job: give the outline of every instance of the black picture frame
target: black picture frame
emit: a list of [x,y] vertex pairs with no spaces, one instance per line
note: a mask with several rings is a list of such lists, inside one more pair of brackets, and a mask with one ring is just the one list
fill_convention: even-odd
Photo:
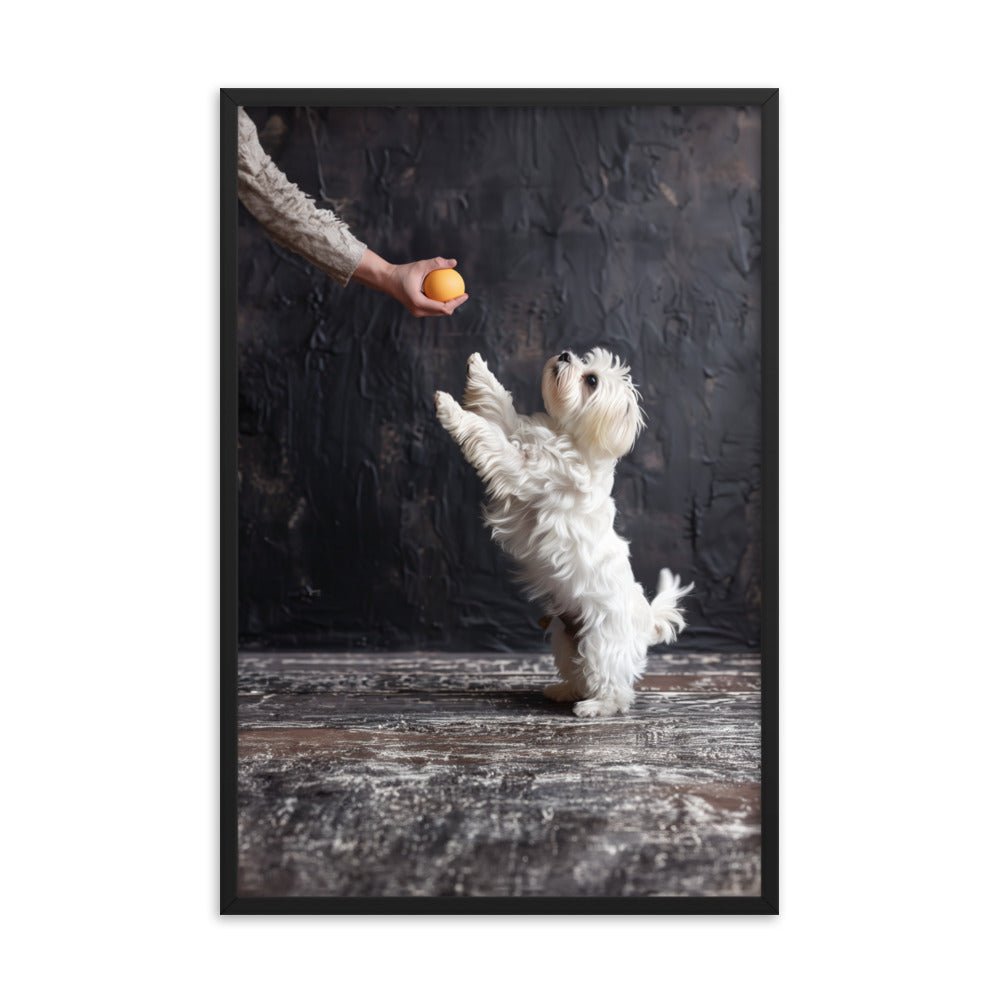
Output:
[[[778,90],[773,88],[739,89],[430,89],[222,89],[220,93],[220,496],[220,912],[224,914],[434,913],[777,914],[778,906],[778,375]],[[761,118],[761,236],[762,468],[761,749],[761,893],[759,897],[575,897],[571,899],[528,897],[239,897],[237,889],[237,787],[238,527],[237,504],[238,465],[237,306],[237,108],[277,104],[321,107],[364,106],[603,105],[731,105],[759,107]]]

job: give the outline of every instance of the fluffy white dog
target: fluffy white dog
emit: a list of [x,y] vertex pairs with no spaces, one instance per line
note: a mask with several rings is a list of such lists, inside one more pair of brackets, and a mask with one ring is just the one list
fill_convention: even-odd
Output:
[[494,538],[519,565],[519,579],[548,612],[542,623],[551,632],[554,657],[562,681],[544,689],[549,699],[576,702],[573,713],[584,718],[626,712],[634,700],[634,684],[644,671],[648,646],[674,640],[685,625],[678,600],[691,590],[667,569],[660,572],[657,595],[650,604],[632,573],[627,542],[614,531],[615,506],[611,492],[617,460],[632,448],[644,421],[628,368],[604,349],[594,349],[580,359],[567,351],[547,361],[541,388],[547,413],[528,417],[516,413],[510,396],[477,353],[469,359],[462,407],[446,392],[435,393],[436,415],[483,480],[490,499],[483,512]]

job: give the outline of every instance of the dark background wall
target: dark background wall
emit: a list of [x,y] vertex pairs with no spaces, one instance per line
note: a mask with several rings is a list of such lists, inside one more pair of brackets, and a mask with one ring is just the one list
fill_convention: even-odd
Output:
[[371,248],[393,263],[440,255],[455,257],[472,298],[450,318],[417,320],[392,299],[354,284],[345,289],[271,241],[241,205],[239,225],[239,621],[242,646],[542,651],[537,615],[509,578],[509,565],[480,522],[480,482],[434,417],[433,394],[438,387],[460,396],[467,355],[479,350],[525,413],[541,409],[540,376],[543,360],[560,350],[605,346],[630,362],[650,425],[620,466],[616,486],[620,532],[631,540],[635,575],[650,590],[662,565],[695,582],[683,645],[706,650],[759,645],[760,576],[760,119],[756,108],[247,108],[276,164],[321,206],[334,209]]

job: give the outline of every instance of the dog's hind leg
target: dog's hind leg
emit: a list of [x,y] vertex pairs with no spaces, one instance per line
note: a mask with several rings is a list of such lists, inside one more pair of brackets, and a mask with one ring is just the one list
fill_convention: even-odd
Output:
[[568,701],[578,701],[584,697],[576,643],[567,632],[562,622],[558,617],[553,617],[548,628],[551,635],[551,644],[556,667],[563,680],[544,689],[544,695],[551,700],[563,702]]
[[640,677],[645,665],[645,644],[633,642],[626,635],[610,636],[601,628],[584,635],[579,642],[579,665],[583,698],[574,705],[574,714],[584,718],[613,715],[627,712],[635,700],[634,682]]

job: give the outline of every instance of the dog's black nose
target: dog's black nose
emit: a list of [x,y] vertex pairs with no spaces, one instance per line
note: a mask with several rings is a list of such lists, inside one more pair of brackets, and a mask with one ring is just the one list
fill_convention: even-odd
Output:
[[568,352],[564,352],[559,355],[558,359],[560,362],[569,363],[570,361],[570,355]]

